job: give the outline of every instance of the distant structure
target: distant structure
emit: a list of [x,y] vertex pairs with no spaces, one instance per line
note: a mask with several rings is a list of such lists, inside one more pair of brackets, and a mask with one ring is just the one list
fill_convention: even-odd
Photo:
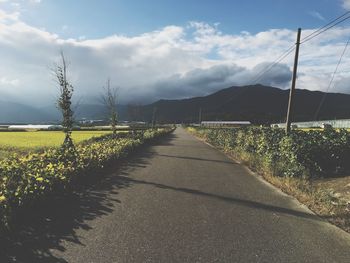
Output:
[[200,125],[204,127],[238,127],[251,125],[251,122],[249,121],[202,121]]
[[61,130],[64,128],[60,125],[34,125],[28,124],[30,125],[12,125],[8,126],[8,129],[11,130]]
[[98,125],[104,125],[108,124],[108,121],[99,119],[95,120],[93,119],[89,119],[83,118],[77,122],[81,125],[91,126]]
[[146,125],[146,122],[140,121],[131,121],[126,123],[131,127],[142,127]]
[[[299,122],[293,122],[292,125],[293,128],[323,128],[327,127],[340,128],[350,128],[350,119],[343,119],[339,120],[325,120],[319,121]],[[271,127],[278,128],[285,128],[286,123],[274,123],[276,124],[271,124]]]

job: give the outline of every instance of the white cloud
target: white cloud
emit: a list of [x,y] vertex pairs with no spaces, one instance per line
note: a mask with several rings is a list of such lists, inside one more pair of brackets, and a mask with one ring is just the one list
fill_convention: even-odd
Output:
[[21,13],[17,12],[8,13],[0,9],[0,23],[10,22],[17,21],[18,21],[20,14]]
[[1,77],[3,78],[0,78],[0,83],[1,85],[10,86],[18,86],[19,84],[19,80],[17,79],[9,79],[5,77]]
[[350,10],[350,0],[342,0],[343,2],[342,6],[343,6],[344,9],[349,10]]
[[[21,21],[18,14],[10,14],[0,10],[0,80],[0,94],[6,94],[24,101],[31,99],[38,105],[51,104],[55,97],[56,89],[49,69],[59,58],[59,51],[63,50],[70,64],[70,78],[75,87],[76,96],[86,100],[94,96],[98,96],[107,77],[111,77],[113,85],[120,86],[120,98],[123,102],[134,101],[148,102],[153,99],[162,98],[174,98],[203,95],[233,85],[242,85],[251,84],[257,73],[271,62],[295,42],[295,32],[287,29],[273,29],[255,34],[247,32],[231,35],[220,32],[218,24],[211,25],[201,22],[190,22],[186,27],[168,26],[159,30],[132,37],[117,35],[96,39],[82,37],[75,39],[64,39],[53,33],[33,27]],[[343,27],[330,30],[301,46],[298,88],[325,89],[338,58],[346,41],[344,37],[350,34],[350,28]],[[292,55],[263,77],[259,82],[288,89],[293,57]],[[347,91],[347,80],[350,76],[349,72],[344,74],[336,80],[341,82],[338,86],[343,91]],[[350,60],[344,56],[343,69],[350,68]],[[10,87],[8,80],[18,80],[17,84]],[[310,34],[313,30],[304,30],[303,36]]]
[[[253,84],[251,81],[262,69],[266,68],[266,63],[259,64],[251,69],[238,66],[235,64],[232,63],[228,64],[221,64],[210,67],[211,68],[199,69],[199,68],[189,71],[182,75],[180,74],[176,74],[161,80],[154,85],[154,89],[151,89],[149,94],[142,94],[151,98],[162,99],[172,99],[175,97],[183,97],[203,95],[207,95],[218,90],[218,87],[224,88],[234,86]],[[284,86],[289,83],[291,76],[291,71],[289,67],[282,64],[278,64],[260,80],[266,85],[279,86]],[[136,93],[132,95],[137,98],[138,94]]]
[[324,21],[327,20],[323,17],[325,16],[322,16],[319,12],[315,11],[310,11],[309,14],[314,17],[320,20]]

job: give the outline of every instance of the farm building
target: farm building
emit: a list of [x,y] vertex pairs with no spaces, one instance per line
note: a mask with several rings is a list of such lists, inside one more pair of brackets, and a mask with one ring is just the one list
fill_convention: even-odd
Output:
[[96,120],[83,118],[82,120],[79,120],[79,124],[86,125],[96,125],[94,126],[100,125],[104,125],[109,122],[105,120]]
[[201,126],[208,127],[235,127],[251,125],[251,122],[249,121],[202,121],[201,124]]
[[[300,122],[293,122],[292,125],[293,126],[297,128],[323,128],[326,126],[330,126],[334,128],[350,128],[350,119],[344,119],[340,120],[324,120],[320,121]],[[285,128],[287,124],[283,123],[277,123],[275,124],[271,124],[271,127],[280,128]]]
[[8,129],[11,130],[62,130],[63,127],[60,125],[33,125],[29,124],[27,125],[12,125],[8,126]]

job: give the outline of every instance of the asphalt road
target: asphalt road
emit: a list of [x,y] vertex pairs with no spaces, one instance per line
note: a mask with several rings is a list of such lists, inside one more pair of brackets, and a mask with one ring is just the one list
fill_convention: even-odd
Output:
[[139,151],[126,162],[117,165],[106,175],[95,175],[102,179],[94,182],[78,191],[32,209],[32,213],[19,216],[17,232],[5,239],[0,247],[3,251],[0,262],[113,262],[291,262],[350,262],[350,235],[325,222],[297,203],[294,199],[283,194],[254,176],[244,167],[234,162],[221,153],[178,128],[174,133],[150,146]]

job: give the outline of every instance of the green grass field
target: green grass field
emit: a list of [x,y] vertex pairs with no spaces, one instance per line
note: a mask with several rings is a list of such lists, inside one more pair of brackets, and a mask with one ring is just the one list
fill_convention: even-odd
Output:
[[[39,151],[46,148],[57,147],[61,145],[64,139],[64,133],[61,131],[31,131],[27,132],[0,132],[0,159],[5,158],[11,154],[15,153],[22,154]],[[91,138],[100,136],[111,132],[109,131],[75,131],[71,134],[75,143],[78,143]]]

